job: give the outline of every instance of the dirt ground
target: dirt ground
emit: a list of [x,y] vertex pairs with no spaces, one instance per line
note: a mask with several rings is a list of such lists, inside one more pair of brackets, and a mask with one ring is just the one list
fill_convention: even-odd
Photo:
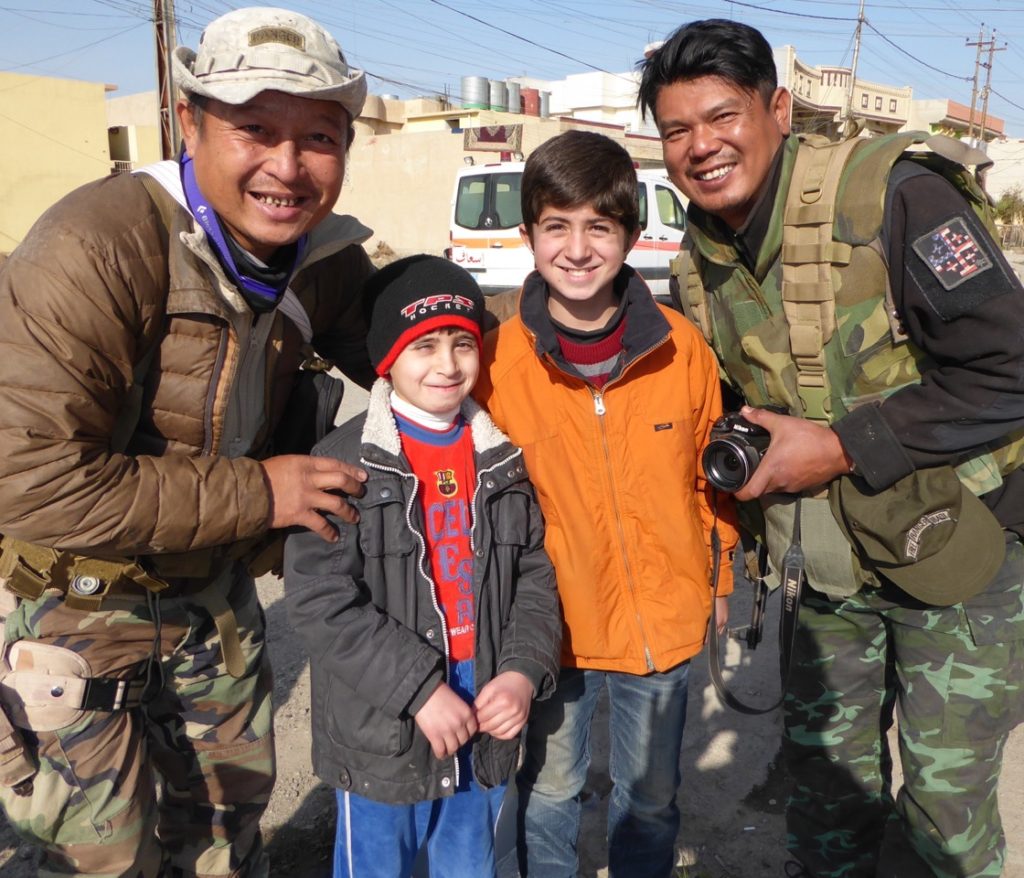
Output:
[[[680,761],[683,783],[678,799],[683,817],[679,839],[681,878],[775,878],[782,875],[785,859],[782,811],[787,781],[778,763],[780,723],[778,712],[751,718],[722,707],[708,681],[706,657],[702,655],[693,662],[687,727]],[[269,647],[275,672],[275,721],[280,776],[263,824],[274,876],[325,878],[330,875],[330,856],[333,840],[333,791],[313,777],[310,767],[309,689],[307,660],[286,619],[280,580],[267,576],[257,584],[267,613]],[[778,598],[771,601],[764,643],[752,653],[731,642],[726,649],[725,662],[734,692],[745,701],[770,705],[778,695],[777,639]],[[598,716],[593,744],[594,759],[587,786],[581,844],[581,877],[607,877],[604,835],[606,801],[610,786],[607,768],[607,739],[603,713]],[[1005,756],[999,800],[1011,854],[1002,878],[1024,878],[1024,729],[1021,725],[1011,737]],[[0,817],[0,878],[29,878],[36,874],[34,848],[19,843]],[[744,624],[749,617],[749,590],[741,588],[732,600],[732,624]],[[345,412],[352,413],[364,405],[365,396],[358,390],[346,394]],[[508,824],[502,824],[499,840],[506,851],[511,838]],[[503,862],[503,878],[513,878],[508,857]],[[1024,265],[1024,254],[1014,260],[1018,268]]]
[[[782,878],[785,859],[782,810],[787,782],[777,763],[780,722],[777,712],[759,717],[742,716],[721,706],[708,681],[706,656],[693,660],[687,729],[680,762],[683,782],[679,797],[682,818],[679,845],[682,878]],[[333,837],[333,791],[314,777],[310,769],[309,690],[307,659],[286,618],[280,581],[266,576],[258,586],[267,611],[268,641],[275,672],[276,726],[279,780],[263,823],[274,876],[293,878],[328,878]],[[609,782],[604,714],[599,714],[593,744],[594,760],[587,786],[581,842],[581,878],[607,878],[604,829]],[[777,641],[778,600],[771,600],[765,640],[753,653],[731,642],[726,649],[725,661],[733,689],[744,701],[770,705],[778,693]],[[1024,878],[1024,725],[1015,732],[1006,753],[999,799],[1011,852],[1004,878]],[[18,843],[8,827],[0,823],[0,878],[30,878],[36,874],[34,849]],[[743,625],[750,615],[747,589],[741,589],[732,600],[733,623]],[[514,878],[509,858],[503,861],[502,878]],[[508,850],[510,827],[504,825],[498,836]]]

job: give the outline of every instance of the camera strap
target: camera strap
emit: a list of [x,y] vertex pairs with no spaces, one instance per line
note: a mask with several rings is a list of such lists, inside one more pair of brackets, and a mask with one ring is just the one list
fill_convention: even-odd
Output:
[[799,495],[795,502],[795,509],[792,541],[784,556],[781,584],[783,606],[780,621],[779,647],[780,651],[780,675],[784,693],[788,680],[796,636],[801,596],[805,579],[805,558],[801,543],[801,523],[802,501]]
[[[782,584],[782,610],[779,635],[781,694],[775,702],[766,707],[757,707],[746,704],[730,691],[722,674],[717,616],[717,603],[721,556],[721,543],[717,528],[717,501],[713,510],[714,516],[711,534],[712,564],[712,601],[708,639],[709,650],[708,655],[709,671],[716,693],[725,705],[743,714],[760,715],[774,711],[782,704],[788,682],[797,627],[800,599],[805,577],[805,558],[800,542],[800,498],[797,497],[792,541],[783,559]],[[764,567],[759,565],[751,627],[733,632],[738,638],[745,638],[749,647],[755,649],[760,640],[768,588],[764,581]]]

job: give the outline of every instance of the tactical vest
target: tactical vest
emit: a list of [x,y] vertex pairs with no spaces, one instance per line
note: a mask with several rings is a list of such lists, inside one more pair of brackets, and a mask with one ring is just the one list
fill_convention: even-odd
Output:
[[[787,140],[773,215],[752,275],[736,252],[726,227],[697,211],[697,221],[689,226],[685,248],[672,264],[683,308],[714,348],[732,384],[752,406],[783,405],[793,414],[829,425],[858,406],[883,399],[907,385],[918,383],[933,363],[904,333],[891,296],[886,256],[881,240],[887,184],[897,160],[908,160],[944,176],[961,193],[990,231],[995,231],[989,199],[965,163],[988,164],[987,156],[949,138],[909,132],[875,138],[856,138],[835,142],[813,135]],[[985,494],[1001,485],[1003,475],[1024,463],[1024,430],[978,452],[956,468],[961,479],[975,494]]]

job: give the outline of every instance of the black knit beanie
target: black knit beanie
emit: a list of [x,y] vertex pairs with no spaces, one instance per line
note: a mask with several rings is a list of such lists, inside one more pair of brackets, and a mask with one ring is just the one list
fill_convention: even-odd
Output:
[[421,253],[391,263],[372,276],[366,283],[364,298],[369,314],[367,345],[372,365],[380,376],[387,375],[395,360],[408,344],[420,336],[441,328],[456,326],[470,331],[481,345],[484,310],[484,299],[478,284],[468,272],[446,259]]

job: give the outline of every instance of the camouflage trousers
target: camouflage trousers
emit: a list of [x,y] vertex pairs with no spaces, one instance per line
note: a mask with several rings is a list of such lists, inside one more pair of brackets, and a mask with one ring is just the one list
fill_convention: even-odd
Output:
[[22,603],[6,622],[8,640],[28,639],[71,649],[89,661],[93,676],[132,679],[148,671],[151,675],[143,705],[124,711],[75,710],[67,725],[54,731],[27,732],[26,737],[35,748],[39,766],[30,796],[18,796],[4,786],[1,799],[8,819],[21,836],[43,847],[45,857],[39,876],[80,875],[143,878],[162,876],[265,876],[267,871],[258,825],[269,798],[275,774],[270,695],[271,674],[264,648],[264,620],[251,578],[237,575],[228,597],[235,614],[244,660],[244,675],[236,679],[225,672],[217,628],[207,609],[193,598],[144,596],[114,600],[95,613],[68,608],[56,591]]
[[[848,599],[834,602],[813,591],[804,594],[793,666],[785,699],[783,757],[794,786],[787,808],[788,848],[814,878],[976,878],[1001,875],[1006,850],[996,796],[1005,740],[1024,712],[1024,551],[1019,541],[1008,542],[1006,562],[986,591],[965,603],[944,609],[920,604],[894,587],[864,588]],[[886,737],[895,713],[904,784],[894,799],[892,791],[892,759]]]

